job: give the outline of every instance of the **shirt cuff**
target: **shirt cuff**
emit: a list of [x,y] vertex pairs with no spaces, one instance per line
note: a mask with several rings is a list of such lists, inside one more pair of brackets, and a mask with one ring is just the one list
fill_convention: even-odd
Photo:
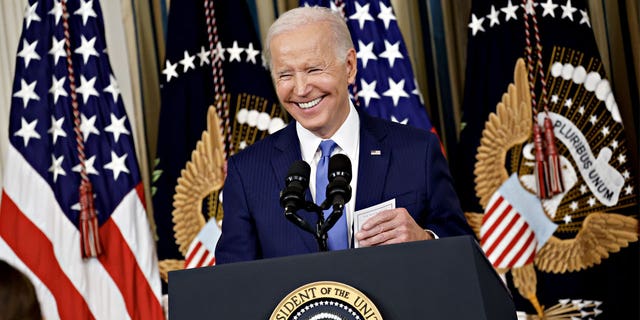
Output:
[[439,239],[439,237],[436,233],[429,229],[424,229],[425,232],[429,233],[432,237],[434,239]]

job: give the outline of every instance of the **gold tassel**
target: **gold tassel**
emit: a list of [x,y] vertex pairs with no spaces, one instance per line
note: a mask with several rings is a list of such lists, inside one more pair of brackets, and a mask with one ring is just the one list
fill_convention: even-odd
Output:
[[92,186],[90,182],[86,180],[83,180],[79,188],[81,209],[80,214],[80,227],[82,258],[98,257],[102,252],[102,250],[99,238],[98,227],[98,221],[94,206],[94,201],[93,197]]
[[533,125],[534,142],[535,156],[535,160],[534,175],[536,179],[537,190],[537,194],[540,199],[544,199],[549,197],[548,190],[547,191],[548,171],[547,164],[545,160],[543,143],[541,131],[540,127],[535,123]]
[[546,147],[545,150],[548,172],[548,193],[549,197],[562,193],[564,189],[559,155],[555,143],[555,138],[551,121],[548,117],[545,117],[544,124],[544,130]]

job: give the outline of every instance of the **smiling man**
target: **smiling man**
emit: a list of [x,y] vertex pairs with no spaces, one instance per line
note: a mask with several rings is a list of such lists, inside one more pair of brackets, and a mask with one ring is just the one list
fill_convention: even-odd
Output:
[[[352,163],[353,178],[350,182],[353,196],[346,205],[343,214],[328,235],[329,250],[352,249],[356,241],[361,247],[430,239],[472,233],[462,213],[437,136],[426,131],[371,117],[357,110],[349,99],[348,86],[355,81],[357,66],[356,53],[346,24],[340,16],[323,7],[301,7],[286,12],[273,23],[266,36],[264,56],[269,66],[280,102],[295,120],[285,128],[251,146],[229,159],[228,173],[223,192],[224,217],[221,236],[216,249],[217,264],[316,252],[318,246],[312,234],[299,228],[284,217],[278,194],[284,188],[288,167],[297,160],[305,160],[311,168],[307,198],[320,204],[326,190],[316,190],[316,182],[322,179],[317,169],[323,158],[340,153],[346,155]],[[395,207],[382,211],[366,220],[358,230],[354,230],[354,212],[390,201],[395,200]],[[301,211],[300,217],[314,222],[314,214]]]

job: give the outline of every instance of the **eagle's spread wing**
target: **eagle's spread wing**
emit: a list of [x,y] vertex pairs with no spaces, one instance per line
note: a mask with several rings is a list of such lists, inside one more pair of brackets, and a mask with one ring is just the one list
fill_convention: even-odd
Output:
[[207,123],[207,130],[202,133],[201,140],[197,142],[196,148],[192,153],[191,159],[183,170],[177,184],[173,202],[174,210],[172,211],[176,241],[182,254],[186,255],[189,246],[206,222],[202,213],[202,200],[209,194],[222,188],[225,176],[224,169],[223,141],[219,131],[219,121],[214,107],[209,107]]
[[538,269],[545,272],[562,273],[579,271],[601,263],[602,259],[608,258],[609,253],[617,252],[630,243],[638,240],[638,221],[634,218],[618,214],[598,212],[589,214],[584,220],[582,229],[578,233],[575,238],[563,240],[552,236],[542,249],[536,254],[535,263]]
[[526,142],[529,138],[532,129],[532,121],[531,98],[527,76],[527,71],[523,60],[519,59],[516,63],[514,74],[514,83],[509,84],[507,93],[503,94],[502,100],[497,104],[496,113],[491,113],[482,133],[481,143],[476,156],[477,161],[475,165],[475,189],[481,205],[485,207],[490,198],[499,187],[508,177],[508,173],[505,167],[506,152],[513,147]]

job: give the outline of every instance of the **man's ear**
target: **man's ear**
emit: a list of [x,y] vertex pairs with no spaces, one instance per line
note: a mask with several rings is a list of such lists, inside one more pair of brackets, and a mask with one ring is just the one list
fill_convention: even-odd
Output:
[[347,69],[348,83],[351,84],[355,83],[356,76],[357,72],[357,61],[356,52],[354,48],[350,48],[347,53],[345,65]]

